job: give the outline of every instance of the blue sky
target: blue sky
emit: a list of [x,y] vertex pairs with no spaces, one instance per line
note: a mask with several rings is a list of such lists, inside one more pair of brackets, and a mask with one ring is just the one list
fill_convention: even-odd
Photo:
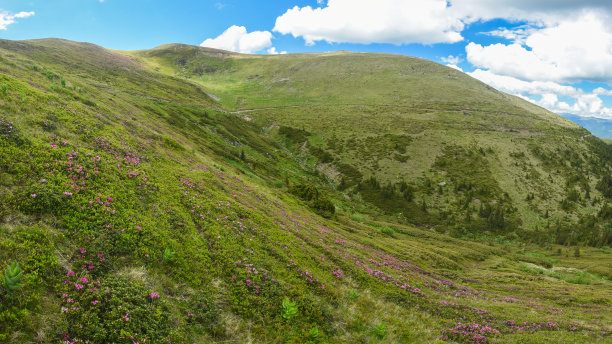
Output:
[[110,0],[1,0],[0,5],[0,39],[25,39],[55,37],[94,43],[109,48],[123,50],[148,49],[162,44],[174,42],[206,46],[247,53],[317,52],[339,50],[396,53],[421,57],[457,68],[503,91],[520,96],[558,113],[612,119],[612,0],[377,0],[294,0],[264,1],[242,0],[196,1]]

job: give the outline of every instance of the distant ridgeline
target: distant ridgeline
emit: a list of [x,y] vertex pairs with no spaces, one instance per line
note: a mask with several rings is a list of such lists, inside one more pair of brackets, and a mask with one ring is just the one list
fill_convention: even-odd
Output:
[[570,114],[562,114],[560,115],[582,126],[588,130],[594,135],[601,138],[612,140],[612,120],[608,119],[604,119],[593,117],[588,117],[578,116]]

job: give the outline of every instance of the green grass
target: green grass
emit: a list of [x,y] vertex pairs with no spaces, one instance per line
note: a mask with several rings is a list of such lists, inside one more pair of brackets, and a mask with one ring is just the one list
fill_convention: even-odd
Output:
[[[476,207],[485,196],[474,195],[467,203],[469,189],[456,190],[449,177],[479,186],[482,178],[493,192],[485,199],[493,205],[503,201],[526,225],[547,206],[551,206],[551,228],[565,215],[577,221],[580,233],[596,236],[595,225],[578,222],[578,215],[601,206],[577,203],[578,214],[552,209],[562,191],[551,186],[570,177],[573,169],[550,162],[528,148],[536,143],[575,164],[581,159],[584,172],[601,165],[591,161],[599,156],[594,147],[579,158],[559,150],[561,143],[585,148],[586,143],[575,138],[583,132],[537,108],[470,81],[462,90],[462,76],[425,61],[397,56],[335,53],[272,58],[229,54],[191,47],[172,46],[126,55],[87,44],[56,40],[0,41],[0,84],[7,84],[7,95],[0,97],[0,264],[2,271],[17,261],[23,274],[16,292],[0,286],[0,340],[13,343],[60,342],[65,338],[93,343],[139,341],[185,343],[303,343],[308,341],[334,343],[416,343],[467,342],[468,337],[448,332],[461,324],[487,325],[501,332],[485,334],[489,343],[605,343],[611,332],[610,246],[580,246],[580,257],[573,256],[573,247],[512,236],[521,230],[508,227],[500,233],[487,229],[461,232],[459,224],[470,228],[488,224]],[[396,96],[381,93],[427,74],[452,89],[402,109],[380,105]],[[309,184],[335,207],[335,214],[322,217],[303,199],[288,191]],[[303,104],[308,100],[337,103],[319,107],[292,108],[235,114],[223,110],[249,106]],[[498,111],[502,100],[509,116],[501,125],[540,132],[519,139],[517,133],[494,129],[490,111]],[[429,170],[438,158],[452,160],[456,155],[489,168],[473,172],[473,166],[457,164],[466,174],[446,166]],[[552,189],[549,200],[524,201],[527,187],[541,184]],[[362,67],[389,80],[390,87],[377,80],[359,94],[352,94],[363,80]],[[416,208],[402,214],[389,211],[379,199],[396,200],[401,191],[404,204]],[[456,110],[454,100],[473,95],[469,119]],[[357,73],[335,76],[350,86],[341,91],[329,81],[330,69],[342,74],[345,67]],[[350,185],[339,191],[330,166],[337,166]],[[414,100],[433,90],[412,85],[404,91]],[[372,197],[355,190],[374,174],[379,185],[367,184]],[[511,190],[512,179],[531,173],[534,179]],[[291,97],[288,82],[300,83],[306,90]],[[283,82],[284,74],[270,76],[275,67],[297,75]],[[468,224],[457,220],[465,218],[465,204],[474,208]],[[317,160],[326,156],[315,147],[331,155],[327,170]],[[336,105],[359,98],[369,106]],[[519,150],[526,154],[512,159],[507,153]],[[404,79],[395,68],[413,72]],[[407,201],[404,190],[413,190],[413,199]],[[520,331],[511,324],[531,324]],[[410,224],[420,215],[421,228]],[[205,93],[221,97],[221,105]],[[591,197],[600,197],[592,184]],[[433,109],[405,110],[432,105]],[[388,182],[398,194],[389,194]],[[541,233],[547,221],[539,219]],[[583,188],[580,178],[572,186]],[[438,193],[439,182],[447,182]]]
[[[610,147],[575,124],[532,104],[499,92],[461,73],[426,60],[391,54],[371,54],[340,52],[278,56],[242,55],[183,45],[167,45],[152,50],[127,52],[142,64],[159,67],[163,73],[183,78],[200,85],[220,97],[222,106],[266,128],[278,142],[292,141],[288,146],[308,169],[319,171],[335,189],[339,189],[353,199],[363,200],[394,218],[403,218],[406,223],[431,226],[457,236],[477,237],[485,231],[496,235],[518,235],[521,239],[572,245],[578,242],[594,245],[611,244],[612,234],[596,216],[603,206],[605,197],[595,186],[610,170]],[[397,198],[382,197],[377,190],[358,189],[357,184],[373,175],[382,185],[406,182],[413,190],[414,199],[426,201],[428,215],[420,214],[414,208],[418,206]],[[491,225],[495,221],[476,215],[483,203],[503,209],[504,221]],[[578,238],[567,235],[578,226]],[[581,224],[593,222],[598,225],[587,229]],[[566,199],[572,188],[576,197]]]

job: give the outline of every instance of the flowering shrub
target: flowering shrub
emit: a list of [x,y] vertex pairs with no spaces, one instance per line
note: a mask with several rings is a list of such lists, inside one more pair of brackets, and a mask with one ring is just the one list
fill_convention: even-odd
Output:
[[462,324],[460,321],[456,326],[450,329],[443,331],[444,339],[451,339],[459,341],[468,343],[481,344],[488,343],[488,340],[494,337],[500,333],[497,329],[493,328],[488,325],[484,325],[476,323],[468,324]]
[[173,340],[175,336],[173,332],[174,327],[170,319],[169,310],[164,300],[156,292],[150,292],[140,283],[117,277],[109,277],[100,281],[90,279],[86,277],[77,278],[72,274],[68,274],[63,285],[62,301],[62,314],[68,322],[63,335],[64,339],[70,342],[76,341],[102,343],[102,342],[131,343],[132,337],[142,342],[147,341],[164,339]]
[[23,137],[20,131],[16,128],[14,126],[13,122],[10,122],[1,118],[0,119],[0,147],[4,146],[8,144],[13,144],[20,145],[26,142]]
[[193,326],[201,328],[202,332],[209,333],[213,335],[220,335],[224,330],[219,315],[219,310],[211,298],[210,293],[204,290],[196,291],[194,295],[190,295],[186,303],[186,310],[185,319],[189,326]]

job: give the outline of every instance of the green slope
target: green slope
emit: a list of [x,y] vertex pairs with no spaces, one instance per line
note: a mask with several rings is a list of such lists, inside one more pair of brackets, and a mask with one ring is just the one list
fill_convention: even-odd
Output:
[[[217,97],[222,105],[249,120],[253,120],[279,140],[291,139],[294,153],[302,156],[338,190],[353,199],[364,200],[390,216],[404,218],[404,222],[432,227],[442,233],[451,233],[458,236],[504,235],[513,234],[529,240],[575,245],[579,242],[597,246],[612,243],[612,235],[605,216],[596,216],[607,209],[608,185],[603,177],[609,176],[612,148],[572,122],[523,100],[500,92],[460,72],[433,62],[401,55],[337,52],[318,54],[293,54],[278,56],[243,55],[177,44],[128,53],[145,65],[167,74],[187,79],[204,87]],[[296,137],[290,137],[293,129],[305,131]]]
[[[393,129],[406,115],[372,101],[378,91],[373,89],[367,106],[337,106],[345,91],[338,91],[311,121],[293,125],[294,115],[306,116],[305,107],[234,114],[226,111],[225,94],[264,106],[301,105],[281,91],[270,88],[270,103],[252,93],[244,97],[240,84],[231,85],[232,69],[237,80],[242,62],[257,58],[189,47],[212,61],[203,68],[213,74],[229,65],[227,75],[214,86],[186,79],[179,72],[193,67],[188,60],[175,65],[174,45],[128,55],[91,45],[60,40],[0,41],[0,268],[18,262],[21,270],[7,269],[0,291],[0,341],[14,343],[222,343],[406,343],[475,342],[520,343],[606,343],[611,331],[610,247],[564,247],[550,243],[545,247],[505,240],[475,242],[408,225],[415,219],[438,221],[432,210],[412,207],[425,192],[415,187],[413,200],[405,206],[415,214],[399,218],[391,205],[398,190],[381,192],[369,177],[361,164],[345,164],[347,176],[363,174],[342,192],[330,184],[319,161],[327,161],[328,173],[342,153],[332,150],[323,119],[332,116],[356,116],[355,141],[371,137],[379,152],[367,153],[373,163],[378,153],[381,165],[391,148],[413,160],[410,149],[422,131],[404,129],[377,134],[381,124]],[[490,152],[474,156],[457,142],[437,157],[433,165],[456,179],[477,177],[491,183],[490,201],[495,205],[505,185],[499,181]],[[507,96],[489,91],[513,105],[518,115],[507,121],[561,134],[570,145],[581,131],[564,121]],[[437,131],[460,134],[462,130],[451,107],[432,116],[426,111],[420,114]],[[490,165],[489,172],[477,170],[465,175],[448,168],[455,156],[463,157],[456,164],[471,170],[473,163]],[[486,124],[496,103],[482,98],[482,112],[474,111]],[[337,131],[338,141],[350,138],[350,126]],[[552,150],[561,142],[543,134]],[[370,109],[377,109],[380,125],[371,120]],[[310,56],[285,57],[308,63]],[[311,100],[317,100],[316,85],[312,85]],[[456,94],[474,94],[469,90],[455,89]],[[579,143],[590,148],[588,137]],[[325,206],[334,203],[334,215]],[[207,93],[221,98],[221,105]]]

